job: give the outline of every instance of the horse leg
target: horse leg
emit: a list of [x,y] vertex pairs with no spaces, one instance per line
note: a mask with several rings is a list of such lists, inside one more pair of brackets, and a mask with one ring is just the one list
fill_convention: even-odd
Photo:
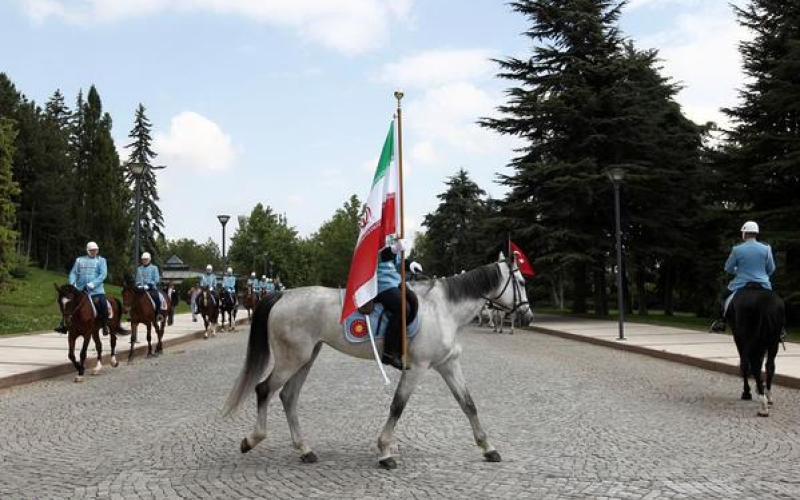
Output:
[[435,367],[446,383],[463,411],[467,417],[472,428],[476,444],[483,450],[483,455],[486,460],[490,462],[501,462],[501,456],[489,442],[487,436],[480,423],[477,413],[477,409],[467,388],[465,379],[460,365],[460,361],[458,357],[454,357],[449,359],[445,362]]
[[80,355],[80,361],[78,371],[78,376],[75,377],[75,382],[83,382],[83,378],[85,370],[85,361],[87,356],[87,352],[90,338],[90,335],[83,335],[83,344],[81,348]]
[[310,354],[300,357],[297,352],[292,352],[293,356],[279,356],[276,351],[275,366],[267,379],[261,382],[256,386],[257,404],[257,418],[254,431],[241,442],[240,449],[242,453],[246,453],[256,446],[266,437],[267,409],[270,400],[299,369],[308,361]]
[[771,345],[767,353],[766,370],[766,395],[768,406],[773,406],[773,400],[771,394],[771,387],[775,372],[775,358],[777,354],[779,346],[777,342],[772,347]]
[[160,328],[156,328],[157,339],[157,343],[155,353],[156,355],[160,355],[163,351],[163,338],[165,331],[165,325],[163,321],[161,322]]
[[138,324],[139,323],[131,321],[131,334],[130,347],[128,359],[128,364],[132,363],[133,358],[134,354],[136,340],[137,336]]
[[95,346],[97,353],[97,362],[95,367],[91,370],[91,375],[95,375],[99,374],[102,369],[102,364],[101,360],[102,356],[102,345],[100,337],[98,331],[94,331],[92,336]]
[[769,416],[769,409],[767,399],[764,390],[764,385],[762,377],[763,354],[759,349],[755,348],[751,351],[750,362],[750,369],[755,380],[757,393],[758,395],[759,409],[756,415],[763,417]]
[[743,391],[741,395],[741,400],[751,400],[752,398],[751,392],[748,379],[749,373],[749,362],[745,354],[746,350],[746,347],[743,342],[734,334],[735,341],[740,358],[740,371],[743,381]]
[[146,337],[148,345],[148,349],[147,352],[146,357],[151,357],[153,353],[152,352],[152,345],[151,341],[152,337],[151,334],[152,326],[155,322],[155,319],[153,323],[149,322],[145,323],[146,327]]
[[110,336],[110,341],[111,357],[110,362],[112,367],[116,368],[119,364],[116,355],[116,348],[117,338],[115,333]]
[[402,373],[400,381],[396,389],[390,408],[389,416],[378,439],[378,448],[380,453],[379,464],[383,469],[394,469],[398,466],[391,453],[391,448],[394,442],[394,429],[411,395],[415,389],[426,370],[419,367],[412,366],[410,370],[404,371]]
[[313,364],[323,344],[319,343],[315,347],[310,360],[296,373],[289,379],[282,389],[279,395],[284,408],[294,447],[301,453],[301,461],[305,463],[313,463],[317,461],[317,456],[305,443],[303,437],[297,413],[297,403],[300,391]]
[[76,340],[77,335],[70,330],[68,337],[68,357],[77,371],[80,372],[80,366],[76,359],[74,351]]

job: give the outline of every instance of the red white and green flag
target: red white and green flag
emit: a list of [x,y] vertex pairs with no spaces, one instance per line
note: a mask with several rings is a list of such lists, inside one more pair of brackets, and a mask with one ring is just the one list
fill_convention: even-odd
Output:
[[398,193],[399,181],[398,168],[395,159],[395,136],[394,121],[390,126],[372,182],[371,189],[359,220],[360,232],[351,263],[340,322],[343,322],[360,307],[374,298],[377,294],[377,275],[378,253],[386,244],[387,236],[396,234],[399,226]]

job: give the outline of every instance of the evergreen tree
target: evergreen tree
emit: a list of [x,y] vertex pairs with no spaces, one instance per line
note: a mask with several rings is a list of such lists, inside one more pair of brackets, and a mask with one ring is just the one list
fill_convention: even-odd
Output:
[[87,168],[79,188],[84,189],[85,203],[82,208],[87,224],[87,234],[85,238],[97,241],[109,263],[111,279],[120,282],[126,269],[131,248],[130,231],[131,223],[129,210],[130,194],[124,172],[111,136],[112,121],[109,114],[103,112],[100,97],[95,87],[91,85],[82,112],[83,128],[78,140],[81,149],[78,151],[80,168]]
[[16,259],[15,243],[17,234],[14,228],[16,223],[15,210],[13,200],[19,193],[18,186],[12,176],[12,165],[14,154],[16,133],[11,120],[0,116],[0,286],[7,279],[8,273]]
[[730,222],[732,237],[744,218],[757,220],[763,227],[764,234],[778,254],[778,269],[775,276],[778,286],[794,307],[789,318],[800,322],[800,199],[800,75],[800,3],[777,0],[752,0],[745,8],[735,8],[740,24],[753,32],[754,39],[739,44],[748,81],[740,92],[741,102],[736,108],[724,110],[734,121],[735,127],[730,133],[724,169],[725,195],[721,202],[734,209],[736,219]]
[[446,183],[447,189],[436,197],[441,201],[436,210],[425,217],[423,224],[428,230],[424,241],[426,247],[424,267],[428,274],[445,275],[455,274],[465,269],[470,269],[486,263],[484,240],[481,230],[487,217],[487,211],[485,197],[486,193],[472,180],[464,169],[460,169],[457,173],[447,179]]
[[[152,161],[157,155],[151,148],[152,139],[151,135],[152,125],[145,113],[145,107],[140,103],[136,111],[133,129],[129,132],[129,136],[133,141],[125,147],[130,150],[128,162],[148,165],[139,181],[140,197],[140,221],[134,221],[134,232],[137,222],[140,228],[140,243],[142,251],[148,251],[157,259],[158,249],[155,241],[159,236],[163,236],[163,228],[164,224],[162,212],[157,203],[159,199],[156,183],[156,177],[153,168]],[[132,173],[128,172],[128,179],[133,191],[136,180]],[[135,215],[135,206],[130,209]]]
[[[552,284],[554,297],[563,295],[565,277],[571,281],[572,311],[586,312],[590,290],[594,290],[595,313],[607,314],[607,273],[612,264],[614,236],[613,191],[606,173],[613,168],[624,168],[628,174],[624,186],[623,225],[635,269],[641,304],[646,305],[645,288],[649,273],[669,251],[669,244],[685,239],[679,206],[691,204],[694,188],[683,193],[679,190],[690,187],[693,177],[687,174],[699,154],[701,130],[684,117],[672,99],[678,89],[658,74],[655,52],[639,52],[623,39],[616,25],[624,2],[616,0],[525,0],[511,3],[513,9],[530,19],[532,26],[525,34],[535,44],[530,59],[509,58],[500,61],[500,77],[519,83],[508,90],[508,103],[500,107],[501,117],[481,119],[481,124],[505,134],[518,135],[528,143],[511,163],[514,174],[499,176],[502,183],[512,188],[501,206],[501,217],[523,247],[532,249],[540,276]],[[667,231],[671,241],[659,239]]]
[[329,220],[324,222],[318,231],[311,237],[310,248],[317,263],[316,270],[318,274],[315,280],[324,286],[335,287],[346,287],[351,260],[359,233],[359,218],[362,208],[362,204],[356,195],[352,195],[342,208],[337,209],[333,217]]

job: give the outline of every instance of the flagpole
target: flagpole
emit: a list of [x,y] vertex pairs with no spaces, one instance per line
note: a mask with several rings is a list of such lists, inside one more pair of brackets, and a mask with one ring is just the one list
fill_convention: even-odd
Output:
[[[400,209],[400,232],[399,236],[401,240],[404,238],[404,195],[403,172],[402,122],[402,116],[401,101],[404,95],[402,91],[398,90],[393,93],[397,101],[397,122],[398,144],[398,185]],[[402,363],[404,370],[408,365],[407,311],[406,288],[406,279],[405,250],[401,248],[401,329],[402,351]]]

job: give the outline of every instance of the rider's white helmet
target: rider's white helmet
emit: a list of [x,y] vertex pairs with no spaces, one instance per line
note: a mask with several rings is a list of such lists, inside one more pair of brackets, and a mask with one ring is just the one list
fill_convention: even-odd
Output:
[[232,274],[232,268],[230,267],[227,268],[227,273],[230,274]]
[[742,227],[740,232],[747,233],[754,233],[758,234],[759,232],[759,228],[758,224],[754,221],[746,221]]
[[206,269],[206,272],[212,272],[213,270],[213,269],[212,265],[208,264],[210,265],[207,265],[205,269]]
[[254,278],[255,276],[256,278],[256,274],[255,272],[251,272],[251,275],[250,276]]
[[86,246],[86,250],[87,252],[93,250],[99,250],[99,248],[96,242],[92,241],[89,241]]
[[141,256],[141,260],[151,260],[151,256],[149,252],[143,252]]
[[266,280],[266,275],[262,275],[261,278],[262,280]]

